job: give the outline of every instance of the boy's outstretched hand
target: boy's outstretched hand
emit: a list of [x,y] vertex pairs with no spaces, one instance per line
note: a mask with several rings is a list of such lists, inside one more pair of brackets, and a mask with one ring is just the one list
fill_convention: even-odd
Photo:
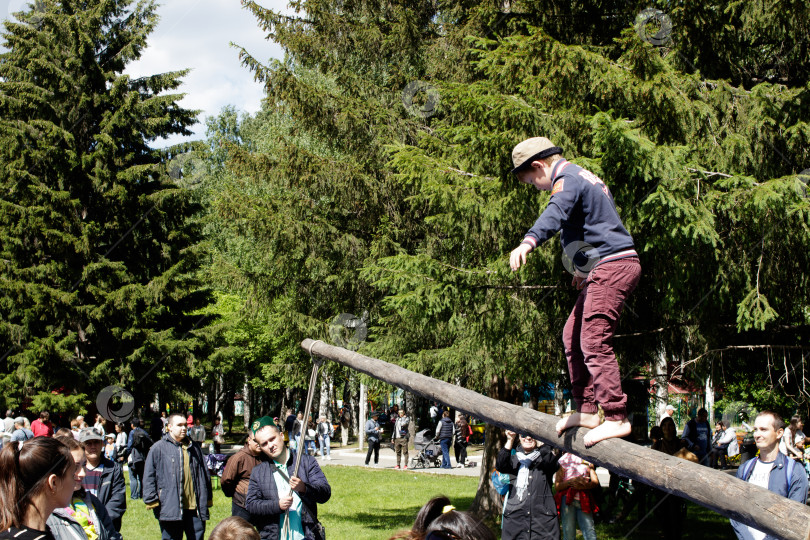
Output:
[[513,250],[510,255],[510,267],[512,271],[517,271],[520,267],[526,263],[526,255],[533,249],[530,245],[526,243],[521,243],[518,247]]

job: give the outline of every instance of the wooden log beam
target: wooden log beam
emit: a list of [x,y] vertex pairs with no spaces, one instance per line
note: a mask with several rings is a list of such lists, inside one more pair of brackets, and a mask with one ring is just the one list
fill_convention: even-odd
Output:
[[499,427],[529,433],[537,439],[575,454],[617,473],[694,502],[711,509],[725,516],[786,540],[810,540],[810,508],[719,471],[618,439],[605,440],[590,448],[585,447],[582,440],[588,429],[575,427],[558,438],[555,428],[557,417],[489,398],[472,391],[407,370],[399,366],[318,341],[306,339],[301,344],[303,349],[405,390],[448,405]]

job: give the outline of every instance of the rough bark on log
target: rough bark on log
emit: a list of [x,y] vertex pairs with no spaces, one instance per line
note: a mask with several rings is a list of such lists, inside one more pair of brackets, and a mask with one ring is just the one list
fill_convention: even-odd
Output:
[[433,379],[392,364],[318,341],[306,339],[301,344],[303,349],[428,399],[440,401],[499,427],[526,432],[539,440],[573,453],[622,475],[684,498],[711,509],[725,516],[787,540],[810,540],[810,508],[764,489],[739,480],[719,471],[618,439],[605,440],[588,449],[582,441],[588,429],[576,428],[566,431],[561,438],[555,432],[556,417],[492,399],[449,383]]

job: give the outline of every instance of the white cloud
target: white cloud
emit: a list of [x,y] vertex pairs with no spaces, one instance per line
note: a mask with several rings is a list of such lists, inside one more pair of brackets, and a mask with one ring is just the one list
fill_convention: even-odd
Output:
[[[229,46],[231,42],[243,47],[262,62],[284,56],[281,47],[266,38],[252,13],[242,7],[238,0],[171,0],[158,8],[160,20],[139,60],[128,66],[126,72],[134,77],[190,68],[191,72],[183,78],[184,83],[179,90],[187,95],[180,102],[184,107],[201,111],[200,122],[193,127],[194,135],[191,139],[204,138],[206,117],[218,114],[225,105],[234,105],[237,109],[250,113],[258,111],[264,92],[261,84],[253,80],[253,74],[240,64],[237,48]],[[265,0],[260,4],[273,10],[289,12],[285,0]],[[162,143],[167,145],[182,141],[184,138],[174,137]]]
[[[158,7],[159,23],[148,39],[148,45],[139,60],[127,66],[125,72],[134,77],[187,69],[192,69],[183,79],[183,85],[177,90],[187,95],[179,102],[183,107],[200,110],[199,123],[192,127],[194,135],[188,138],[173,137],[167,140],[158,140],[155,144],[163,146],[187,140],[203,138],[205,133],[205,118],[219,113],[224,106],[233,105],[240,110],[251,113],[258,111],[264,92],[262,85],[253,80],[253,74],[240,64],[237,49],[228,44],[233,42],[243,47],[259,60],[265,62],[271,58],[283,58],[283,52],[280,46],[268,40],[252,13],[242,7],[239,0],[167,0]],[[24,9],[27,0],[0,0],[0,15],[4,20],[10,13]],[[285,0],[260,0],[260,6],[292,14]]]

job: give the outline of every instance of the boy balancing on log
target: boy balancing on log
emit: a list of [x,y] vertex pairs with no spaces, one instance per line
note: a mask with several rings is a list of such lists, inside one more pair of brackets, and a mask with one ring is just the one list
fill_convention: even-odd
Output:
[[[619,368],[612,348],[612,338],[625,301],[638,284],[641,270],[633,239],[622,224],[607,186],[594,174],[565,160],[561,155],[563,150],[544,137],[534,137],[519,143],[512,151],[513,172],[521,182],[552,193],[548,205],[518,246],[510,253],[510,268],[515,271],[525,264],[527,254],[561,230],[561,243],[568,259],[572,261],[573,285],[581,292],[564,328],[563,341],[577,409],[575,413],[559,421],[556,427],[559,436],[566,429],[577,426],[593,428],[584,438],[584,444],[589,447],[604,439],[627,436],[632,431],[626,412],[626,395],[622,392]],[[605,415],[605,422],[600,424],[597,405],[601,405]]]

